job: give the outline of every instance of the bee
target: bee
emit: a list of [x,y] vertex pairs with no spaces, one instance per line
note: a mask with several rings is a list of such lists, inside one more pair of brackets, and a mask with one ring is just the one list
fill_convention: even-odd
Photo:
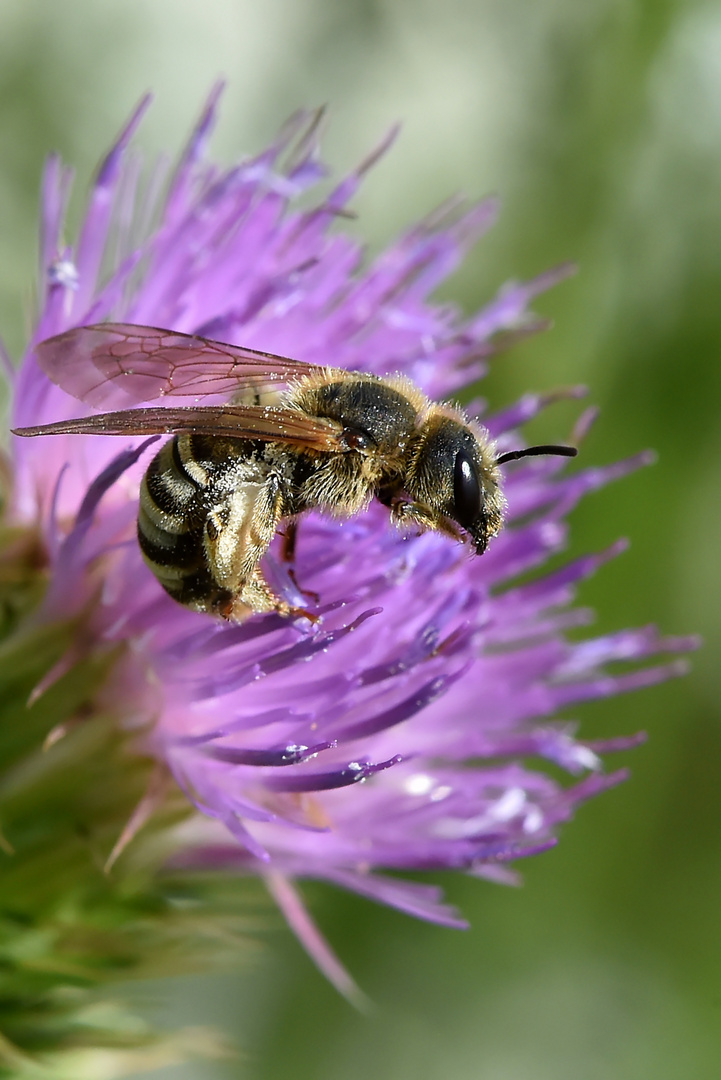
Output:
[[[163,329],[119,323],[73,328],[36,346],[40,368],[61,388],[94,408],[113,406],[115,411],[15,430],[16,435],[90,434],[127,436],[172,435],[149,464],[140,489],[137,535],[143,558],[166,592],[184,606],[238,622],[259,611],[309,615],[272,592],[260,564],[280,526],[287,528],[287,553],[290,558],[298,516],[313,509],[339,516],[356,515],[375,498],[387,507],[396,526],[432,530],[466,543],[480,556],[502,527],[505,506],[499,465],[530,454],[576,455],[574,447],[544,445],[497,455],[489,433],[454,405],[433,402],[403,374],[386,377],[313,364]],[[225,404],[197,404],[211,396],[225,396]],[[156,407],[144,402],[173,399]]]

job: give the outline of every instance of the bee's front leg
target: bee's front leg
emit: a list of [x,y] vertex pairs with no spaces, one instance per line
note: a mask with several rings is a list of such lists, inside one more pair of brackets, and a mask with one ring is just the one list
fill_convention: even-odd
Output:
[[463,540],[463,533],[455,522],[424,504],[403,499],[398,497],[385,504],[389,506],[392,523],[401,528],[406,528],[415,525],[423,531],[430,530],[440,532],[458,541]]

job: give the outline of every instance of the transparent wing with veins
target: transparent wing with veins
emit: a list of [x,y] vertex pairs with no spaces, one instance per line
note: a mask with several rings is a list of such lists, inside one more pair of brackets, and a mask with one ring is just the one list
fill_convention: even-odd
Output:
[[[329,419],[313,417],[284,407],[237,404],[134,408],[130,406],[170,396],[194,400],[215,395],[231,396],[245,389],[265,390],[303,376],[336,371],[292,359],[152,327],[110,323],[73,329],[40,343],[35,349],[38,363],[52,381],[77,398],[96,407],[107,404],[125,406],[115,411],[13,431],[16,435],[89,434],[128,436],[188,432],[276,441],[327,452],[343,452],[350,449],[341,424]],[[348,374],[340,368],[336,370],[340,378]]]
[[118,323],[108,323],[72,329],[36,345],[35,352],[39,365],[52,381],[70,394],[94,407],[124,408],[169,396],[197,399],[212,395],[230,396],[241,389],[270,387],[329,370],[319,366],[265,352],[225,344],[200,337],[152,327]]

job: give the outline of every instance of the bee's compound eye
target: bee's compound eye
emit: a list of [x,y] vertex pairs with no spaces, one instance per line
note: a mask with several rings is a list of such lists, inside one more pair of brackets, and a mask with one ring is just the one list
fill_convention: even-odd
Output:
[[481,512],[482,489],[474,461],[466,451],[462,449],[456,454],[454,466],[454,492],[455,518],[462,527],[469,528],[478,518]]
[[343,441],[349,450],[365,451],[369,449],[374,445],[374,441],[368,433],[356,428],[345,427],[342,434]]

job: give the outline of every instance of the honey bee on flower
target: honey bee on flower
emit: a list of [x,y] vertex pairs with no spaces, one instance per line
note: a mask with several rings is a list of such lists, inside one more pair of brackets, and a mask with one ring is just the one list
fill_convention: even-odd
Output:
[[[293,539],[298,516],[314,508],[347,517],[367,508],[373,496],[388,507],[394,524],[432,530],[469,543],[479,555],[501,528],[504,504],[498,466],[509,460],[544,454],[575,456],[576,448],[544,445],[497,455],[488,432],[456,407],[433,403],[404,375],[389,378],[296,362],[287,358],[155,328],[110,323],[73,329],[41,343],[35,352],[43,369],[59,386],[86,402],[175,397],[185,400],[233,392],[229,404],[144,407],[14,430],[20,436],[83,434],[128,436],[175,435],[156,455],[145,473],[140,493],[138,538],[145,560],[167,593],[188,607],[238,621],[257,611],[295,612],[269,588],[259,565],[282,521]],[[292,384],[283,393],[277,383]]]

